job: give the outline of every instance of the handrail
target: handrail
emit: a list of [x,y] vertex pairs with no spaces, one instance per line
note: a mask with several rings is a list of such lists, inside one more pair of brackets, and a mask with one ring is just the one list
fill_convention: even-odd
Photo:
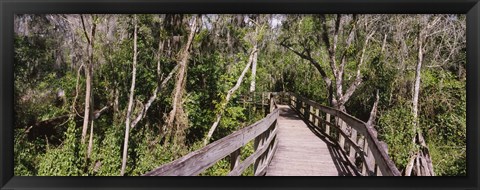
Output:
[[[275,109],[264,118],[249,126],[241,129],[200,149],[190,153],[178,159],[157,168],[143,175],[144,176],[186,176],[197,175],[214,165],[215,163],[229,155],[230,155],[231,167],[231,171],[228,175],[239,175],[252,164],[255,164],[255,175],[264,175],[269,164],[276,149],[277,143],[276,135],[277,133],[277,119],[279,115],[279,110]],[[241,148],[254,139],[254,144],[255,152],[243,161],[240,164],[240,154]]]
[[[338,143],[342,151],[349,150],[349,158],[351,163],[354,163],[357,158],[361,159],[362,163],[362,173],[365,175],[380,175],[399,176],[400,174],[393,161],[389,157],[386,148],[386,144],[380,141],[376,138],[377,134],[373,127],[368,125],[364,122],[342,111],[336,109],[321,105],[313,101],[309,100],[294,93],[289,92],[281,94],[284,96],[287,95],[290,100],[288,104],[298,112],[303,115],[305,119],[318,128],[325,127],[325,132],[330,139],[335,139],[330,134],[329,126],[332,126],[337,131]],[[335,123],[330,122],[330,116],[334,116]],[[351,131],[349,134],[344,130],[351,126]],[[325,114],[325,120],[319,112],[320,111]],[[374,165],[377,165],[377,172],[374,171]],[[363,146],[359,146],[359,144],[363,144]]]

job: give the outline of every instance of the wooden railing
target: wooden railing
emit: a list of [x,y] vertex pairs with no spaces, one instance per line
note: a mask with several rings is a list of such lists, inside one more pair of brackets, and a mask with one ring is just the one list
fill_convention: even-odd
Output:
[[[241,104],[243,104],[245,108],[246,105],[253,105],[257,107],[260,107],[265,110],[265,113],[269,113],[272,112],[273,108],[275,108],[276,102],[278,102],[279,93],[277,92],[255,92],[247,94],[241,95],[233,101],[236,103]],[[276,99],[276,100],[272,102],[272,98]]]
[[[161,166],[143,175],[146,176],[192,176],[197,175],[209,168],[222,159],[230,155],[231,170],[228,176],[237,176],[242,174],[250,165],[254,164],[254,175],[258,176],[266,174],[266,169],[272,158],[277,146],[278,141],[277,137],[277,119],[279,115],[279,110],[275,108],[275,102],[270,98],[270,109],[271,113],[261,120],[247,127],[241,129],[200,149],[190,153],[182,157],[167,164]],[[242,147],[254,139],[254,152],[241,162],[240,157]]]
[[317,103],[302,97],[294,93],[278,93],[284,99],[289,99],[289,105],[299,113],[302,117],[312,125],[323,132],[327,137],[335,142],[339,146],[341,150],[348,154],[349,161],[352,165],[356,166],[362,175],[374,175],[399,176],[400,173],[393,162],[389,157],[387,153],[387,147],[385,143],[381,142],[377,139],[377,133],[373,127],[368,125],[364,122],[346,113]]
[[[367,175],[399,176],[400,173],[388,155],[388,150],[386,144],[377,139],[377,133],[373,127],[368,125],[364,122],[344,112],[317,103],[290,92],[263,92],[261,98],[261,106],[269,106],[270,114],[261,120],[247,127],[241,129],[200,149],[167,164],[161,166],[143,175],[146,176],[186,176],[197,175],[209,168],[220,160],[225,158],[230,155],[230,169],[229,176],[237,176],[242,174],[249,166],[254,165],[254,176],[265,175],[267,167],[271,161],[276,150],[278,141],[277,136],[278,127],[277,122],[279,111],[276,104],[286,104],[293,108],[307,122],[312,126],[319,130],[329,139],[333,142],[346,154],[351,165],[356,166],[360,174]],[[254,139],[254,152],[242,161],[240,158],[242,147]]]

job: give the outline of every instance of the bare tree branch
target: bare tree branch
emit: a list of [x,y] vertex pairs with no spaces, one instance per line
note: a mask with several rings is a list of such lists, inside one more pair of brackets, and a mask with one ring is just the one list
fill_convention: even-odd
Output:
[[361,56],[358,64],[357,65],[356,77],[355,79],[346,91],[342,98],[340,100],[341,103],[346,103],[357,88],[361,83],[362,82],[361,73],[361,66],[363,65],[365,54],[365,52],[368,46],[368,43],[370,39],[375,33],[375,31],[372,31],[366,38],[363,46]]
[[208,144],[209,141],[218,125],[222,116],[222,114],[223,110],[229,101],[234,92],[239,88],[242,82],[244,77],[251,65],[252,64],[255,53],[258,51],[256,46],[255,45],[250,54],[249,59],[249,60],[247,64],[241,74],[237,80],[236,84],[227,92],[227,95],[224,102],[222,104],[222,110],[221,112],[217,114],[216,119],[212,126],[211,126],[209,131],[205,139],[204,140],[204,145]]

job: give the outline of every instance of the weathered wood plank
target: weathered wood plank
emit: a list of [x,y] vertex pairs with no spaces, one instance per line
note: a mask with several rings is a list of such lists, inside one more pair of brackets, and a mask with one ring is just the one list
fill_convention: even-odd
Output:
[[[270,176],[338,176],[342,172],[334,165],[337,163],[337,159],[330,151],[337,148],[332,146],[328,140],[324,140],[311,131],[311,130],[300,116],[290,108],[284,105],[279,105],[279,109],[281,110],[281,115],[277,121],[279,130],[277,134],[278,143],[275,151],[271,152],[275,155],[270,155],[266,158],[268,163],[271,156],[271,162],[266,168],[265,175]],[[262,167],[259,167],[257,175],[263,175]]]

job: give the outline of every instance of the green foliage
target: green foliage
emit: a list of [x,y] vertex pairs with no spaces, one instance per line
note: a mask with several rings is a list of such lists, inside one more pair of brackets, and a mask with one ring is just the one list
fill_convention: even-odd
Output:
[[[138,139],[139,143],[135,150],[136,154],[136,157],[132,158],[136,163],[130,165],[135,167],[127,175],[137,176],[141,175],[150,171],[162,165],[172,161],[187,153],[185,150],[181,150],[177,147],[171,145],[167,146],[162,146],[151,134],[145,133],[138,133],[138,138],[134,138],[135,140]],[[116,170],[117,172],[120,170]]]
[[389,149],[389,153],[392,159],[396,164],[398,168],[403,168],[407,165],[409,158],[413,155],[413,151],[416,150],[415,144],[413,143],[413,139],[415,135],[413,128],[413,123],[408,121],[413,121],[413,116],[410,107],[406,106],[400,106],[392,108],[381,115],[379,121],[379,138],[383,140],[387,143]]
[[424,94],[420,97],[421,101],[421,125],[424,131],[426,131],[435,171],[438,175],[452,176],[462,175],[466,175],[466,93],[464,80],[458,80],[451,72],[447,72],[436,70],[425,70],[422,74]]
[[466,176],[466,172],[467,168],[466,163],[467,159],[466,158],[466,146],[450,146],[443,144],[439,142],[432,141],[429,145],[430,155],[431,153],[433,165],[436,175],[441,176]]
[[47,144],[47,150],[40,160],[38,168],[38,176],[78,176],[83,174],[82,170],[84,162],[83,163],[84,156],[81,150],[85,150],[85,147],[79,147],[81,146],[77,137],[76,138],[77,130],[73,121],[68,122],[68,128],[65,134],[65,140],[61,146],[57,147],[49,147]]
[[211,167],[206,170],[199,175],[201,176],[226,176],[230,171],[230,157],[228,156],[225,158],[220,160]]
[[14,140],[14,161],[15,165],[14,170],[14,176],[31,176],[36,175],[37,172],[34,164],[37,161],[36,154],[38,154],[36,151],[35,144],[31,142],[28,141],[25,136],[21,130],[17,129],[15,133],[17,135],[16,136]]
[[[123,126],[108,126],[105,133],[105,136],[101,142],[102,143],[97,143],[100,141],[94,141],[96,142],[94,146],[93,154],[91,160],[93,161],[89,167],[90,171],[93,175],[106,176],[116,176],[120,174],[121,160],[121,146],[120,146],[123,142],[122,134],[122,130]],[[97,164],[99,164],[98,168],[95,168]]]

